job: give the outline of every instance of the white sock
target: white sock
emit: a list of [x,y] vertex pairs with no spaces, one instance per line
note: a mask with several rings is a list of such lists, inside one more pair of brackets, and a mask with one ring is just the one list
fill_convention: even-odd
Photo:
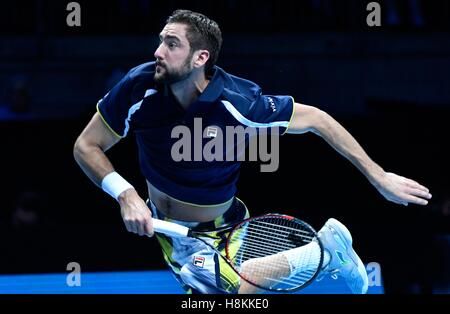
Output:
[[[301,272],[315,271],[319,262],[320,256],[320,248],[319,243],[314,242],[309,243],[309,244],[280,253],[285,256],[289,263],[291,270],[291,276],[295,275]],[[330,259],[329,253],[325,251],[323,265],[327,265]]]

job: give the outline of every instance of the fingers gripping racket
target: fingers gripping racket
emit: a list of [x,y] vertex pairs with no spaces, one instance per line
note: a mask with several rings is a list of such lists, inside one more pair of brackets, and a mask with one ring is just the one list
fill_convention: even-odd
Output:
[[225,229],[229,233],[226,241],[225,254],[202,239],[202,237],[208,237],[208,232],[199,232],[177,224],[156,219],[152,219],[155,232],[161,233],[175,237],[191,237],[199,239],[218,253],[243,280],[258,288],[271,291],[286,292],[299,290],[313,281],[320,271],[323,261],[323,248],[316,232],[311,226],[296,218],[289,216],[277,214],[269,214],[261,216],[249,218]]

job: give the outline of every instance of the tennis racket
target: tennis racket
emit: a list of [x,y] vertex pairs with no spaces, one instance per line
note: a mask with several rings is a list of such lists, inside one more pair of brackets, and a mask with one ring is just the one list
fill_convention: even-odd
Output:
[[292,292],[303,288],[313,281],[320,271],[323,261],[323,248],[316,232],[310,225],[294,217],[278,214],[267,214],[262,216],[252,217],[227,228],[212,230],[229,232],[227,237],[225,250],[221,252],[212,245],[201,238],[208,237],[208,232],[196,231],[181,225],[156,219],[153,219],[153,231],[175,237],[191,237],[199,239],[218,253],[242,279],[253,286],[264,290],[282,292]]

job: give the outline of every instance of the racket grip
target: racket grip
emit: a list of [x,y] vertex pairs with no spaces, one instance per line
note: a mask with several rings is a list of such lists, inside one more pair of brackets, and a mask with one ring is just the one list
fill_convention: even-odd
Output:
[[169,236],[178,237],[185,237],[187,236],[190,229],[181,225],[161,220],[157,219],[153,219],[153,228],[155,232],[162,233]]

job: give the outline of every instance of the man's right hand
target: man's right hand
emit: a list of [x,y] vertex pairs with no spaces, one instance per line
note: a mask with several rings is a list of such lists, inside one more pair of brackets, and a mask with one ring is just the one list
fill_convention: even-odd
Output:
[[128,189],[120,194],[119,199],[118,197],[121,208],[121,214],[126,227],[128,231],[138,234],[141,236],[145,235],[149,236],[153,236],[153,229],[151,212],[144,200],[141,199],[135,189]]

